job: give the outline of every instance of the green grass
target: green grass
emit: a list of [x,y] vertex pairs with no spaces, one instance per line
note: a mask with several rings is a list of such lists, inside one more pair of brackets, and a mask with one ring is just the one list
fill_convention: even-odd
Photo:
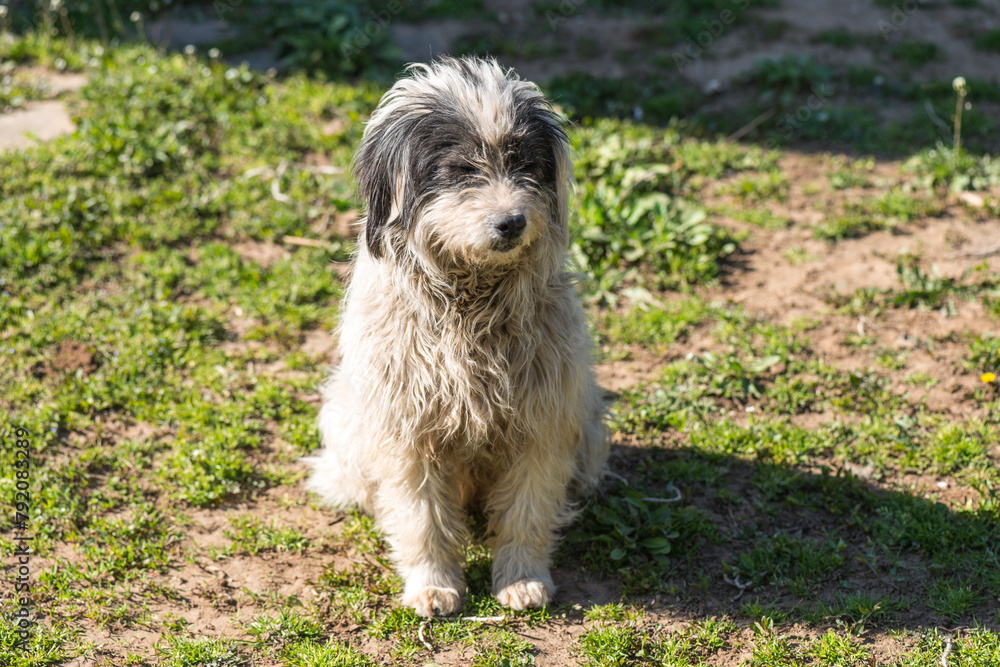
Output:
[[852,238],[859,238],[878,231],[893,231],[900,225],[925,217],[935,217],[941,214],[942,208],[936,200],[918,195],[903,189],[895,188],[878,197],[865,199],[860,202],[845,204],[843,213],[832,220],[827,220],[815,228],[815,237],[831,242]]
[[784,175],[778,171],[774,171],[756,176],[750,176],[741,179],[729,187],[722,190],[723,193],[734,195],[745,203],[758,203],[770,200],[781,202],[787,200],[788,180]]
[[996,52],[1000,52],[1000,29],[993,29],[984,32],[976,36],[973,41],[977,49]]
[[1000,161],[989,155],[979,156],[962,151],[956,155],[952,147],[939,143],[936,147],[927,149],[910,158],[904,165],[904,169],[916,173],[924,187],[936,187],[943,186],[955,192],[970,190],[985,190],[1000,184]]
[[[736,250],[736,238],[707,220],[706,211],[685,195],[683,171],[675,171],[669,165],[690,149],[678,127],[662,132],[641,127],[601,121],[576,133],[573,146],[579,157],[576,167],[578,186],[572,203],[581,223],[575,230],[570,250],[571,257],[590,279],[588,287],[599,298],[612,303],[622,286],[629,284],[646,289],[685,287],[714,280],[719,275],[724,259]],[[716,155],[733,169],[740,169],[745,160],[745,152],[719,148]]]
[[790,219],[775,214],[766,208],[726,208],[721,210],[720,213],[739,221],[764,229],[770,230],[783,229],[789,227],[791,223]]
[[656,349],[662,349],[688,336],[693,330],[711,311],[711,306],[696,298],[680,300],[672,300],[667,303],[657,303],[643,304],[640,308],[629,309],[622,313],[614,312],[603,312],[596,333],[598,343],[609,348],[610,356],[615,356],[615,349],[627,354],[630,346],[639,345]]
[[282,653],[283,663],[289,667],[367,667],[377,665],[375,661],[361,653],[333,640],[329,640],[325,643],[311,642],[303,642],[291,645],[285,648]]
[[823,43],[831,45],[841,49],[847,49],[852,47],[859,41],[857,37],[845,29],[841,28],[834,28],[825,30],[817,33],[813,39],[817,43]]
[[919,259],[911,256],[902,255],[897,258],[896,270],[899,287],[890,289],[861,288],[851,295],[831,294],[828,300],[843,312],[876,314],[887,308],[935,309],[949,316],[955,312],[959,302],[979,299],[989,308],[991,296],[1000,284],[1000,275],[990,271],[985,264],[966,269],[959,277],[942,276],[935,266],[924,268]]
[[942,55],[939,47],[932,42],[924,40],[904,40],[893,44],[889,51],[892,57],[907,66],[917,68],[934,61],[941,59]]

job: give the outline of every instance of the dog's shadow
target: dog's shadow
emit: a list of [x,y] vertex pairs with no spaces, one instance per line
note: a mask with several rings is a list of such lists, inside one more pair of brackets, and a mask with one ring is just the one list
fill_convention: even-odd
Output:
[[[594,495],[579,506],[576,521],[566,528],[555,554],[553,577],[559,589],[552,607],[601,605],[617,601],[663,607],[700,616],[751,614],[767,608],[784,617],[809,619],[851,616],[850,607],[859,595],[898,623],[924,625],[942,617],[942,606],[935,605],[934,592],[947,585],[972,587],[977,603],[968,605],[963,614],[943,611],[951,621],[996,618],[998,610],[1000,531],[1000,495],[982,499],[979,511],[958,511],[925,496],[885,489],[840,467],[806,467],[760,458],[754,459],[680,446],[670,448],[618,445],[612,451],[609,476]],[[488,590],[488,572],[475,574],[475,566],[469,580],[471,597]]]

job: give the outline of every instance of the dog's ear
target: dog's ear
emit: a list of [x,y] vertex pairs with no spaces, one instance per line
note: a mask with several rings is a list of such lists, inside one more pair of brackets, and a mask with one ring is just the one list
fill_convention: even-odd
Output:
[[536,133],[546,138],[549,151],[544,160],[547,166],[545,181],[553,187],[554,197],[552,201],[551,215],[568,242],[568,200],[574,184],[573,168],[573,154],[567,131],[568,121],[556,112],[546,103],[539,104],[535,102],[534,112],[537,120]]
[[406,230],[409,225],[409,211],[412,204],[407,201],[411,188],[409,170],[409,153],[410,145],[405,132],[398,124],[382,122],[367,128],[360,148],[355,157],[353,169],[360,193],[367,205],[367,218],[365,226],[365,240],[370,254],[377,259],[383,257],[386,232],[395,228]]

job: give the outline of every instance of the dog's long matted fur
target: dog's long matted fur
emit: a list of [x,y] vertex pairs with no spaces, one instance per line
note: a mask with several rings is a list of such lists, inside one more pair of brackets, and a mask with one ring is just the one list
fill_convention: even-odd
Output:
[[447,59],[415,66],[384,97],[367,125],[354,170],[368,213],[344,305],[340,330],[341,364],[324,388],[320,427],[324,448],[313,460],[309,487],[334,506],[356,505],[373,514],[388,538],[405,585],[402,601],[424,616],[455,611],[461,603],[465,508],[475,506],[487,515],[494,556],[493,590],[500,602],[516,609],[544,605],[554,591],[549,565],[555,532],[566,519],[568,494],[594,485],[608,455],[603,426],[604,411],[592,374],[587,327],[564,264],[568,238],[569,151],[561,120],[535,86],[487,59]]

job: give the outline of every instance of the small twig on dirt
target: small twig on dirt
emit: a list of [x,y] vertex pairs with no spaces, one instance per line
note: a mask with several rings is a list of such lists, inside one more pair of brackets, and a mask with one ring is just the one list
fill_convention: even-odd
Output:
[[436,620],[447,622],[478,622],[482,623],[503,622],[511,619],[510,617],[503,615],[499,616],[475,616],[453,617],[444,617],[436,618]]
[[250,169],[243,173],[241,177],[243,179],[249,179],[266,173],[273,174],[273,170],[268,166],[264,165]]
[[723,573],[723,578],[725,582],[739,589],[739,593],[735,597],[731,598],[731,602],[734,602],[741,598],[746,590],[752,586],[752,581],[750,582],[744,583],[740,581],[738,575],[735,575],[732,579],[727,575]]
[[302,163],[294,163],[290,165],[283,161],[276,170],[266,165],[259,166],[246,171],[241,175],[240,179],[249,179],[261,175],[265,175],[269,178],[282,175],[285,169],[290,166],[297,171],[303,171],[316,174],[331,175],[338,175],[344,173],[346,168],[328,165],[313,165]]
[[998,244],[982,250],[971,250],[951,253],[945,257],[949,259],[965,257],[978,258],[983,258],[995,255],[1000,254],[1000,244]]
[[684,497],[681,491],[672,485],[671,488],[677,493],[673,498],[643,497],[641,500],[645,502],[656,503],[673,503],[678,502]]
[[427,625],[429,621],[425,619],[420,625],[418,629],[418,637],[422,644],[426,647],[428,651],[432,651],[433,647],[431,643],[427,641],[424,637],[424,630]]
[[764,112],[742,127],[727,137],[727,142],[736,142],[744,136],[752,131],[767,120],[777,112],[777,108],[775,107]]
[[899,590],[898,586],[892,582],[882,577],[875,567],[874,564],[866,559],[862,560],[872,571],[879,580],[883,583],[891,587],[896,590]]
[[625,486],[629,486],[629,483],[626,478],[612,471],[608,470],[606,473],[608,476],[613,478],[625,485]]
[[293,245],[320,248],[327,248],[331,245],[326,242],[318,240],[286,235],[281,239],[284,243]]
[[939,118],[929,99],[925,103],[925,110],[930,120],[945,132],[950,134],[952,131],[952,127]]
[[271,182],[271,194],[274,199],[282,203],[289,203],[292,201],[290,197],[280,192],[280,180],[287,168],[287,162],[281,161],[277,169]]
[[[676,487],[670,484],[670,486],[677,494],[671,498],[645,497],[639,499],[644,502],[655,503],[672,503],[679,502],[683,497],[683,493]],[[620,475],[609,470],[605,473],[620,482],[627,487],[630,485],[627,479]]]
[[346,168],[328,165],[312,165],[300,163],[292,165],[295,169],[311,173],[327,175],[338,175],[345,172]]
[[[250,169],[242,174],[241,179],[245,180],[258,176],[264,176],[271,179],[271,184],[270,188],[272,197],[276,200],[283,203],[290,203],[293,199],[280,191],[280,180],[289,167],[287,161],[282,160],[276,170],[266,166],[262,166]],[[297,163],[291,166],[297,170],[317,174],[334,175],[343,173],[345,168],[326,165],[312,165]]]
[[946,638],[946,642],[944,650],[941,656],[940,661],[942,667],[949,667],[948,656],[950,653],[952,645],[952,640],[950,634]]

